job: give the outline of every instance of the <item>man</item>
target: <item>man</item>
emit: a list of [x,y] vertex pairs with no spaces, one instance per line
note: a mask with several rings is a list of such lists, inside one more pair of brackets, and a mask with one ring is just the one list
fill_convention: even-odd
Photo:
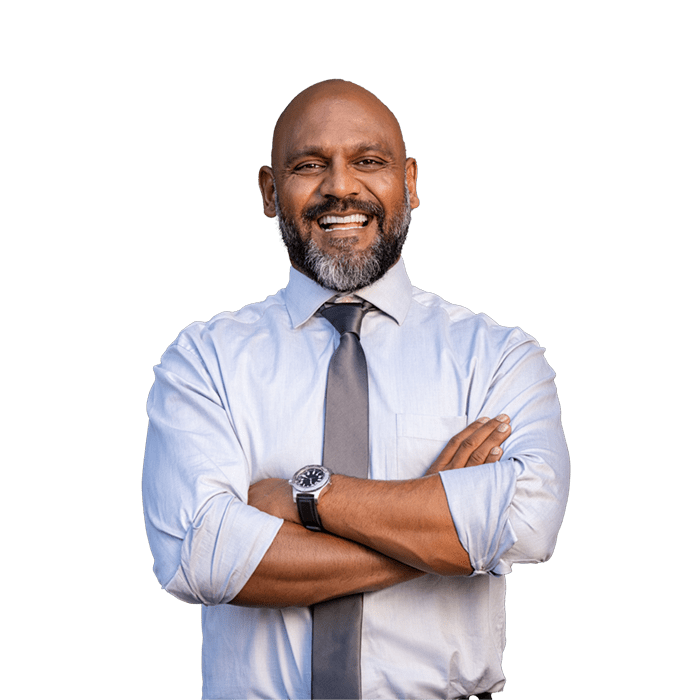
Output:
[[[150,420],[144,474],[146,523],[158,578],[166,590],[184,601],[203,604],[204,698],[309,698],[323,673],[335,684],[336,667],[352,656],[339,641],[329,669],[320,662],[329,633],[342,635],[356,623],[350,614],[323,627],[315,615],[344,602],[360,600],[356,695],[368,698],[430,698],[487,697],[503,688],[504,576],[515,562],[539,562],[550,558],[563,515],[568,487],[568,460],[552,373],[535,341],[518,329],[501,328],[491,321],[410,286],[400,254],[413,210],[418,206],[416,160],[407,157],[399,124],[388,108],[364,88],[342,81],[326,81],[301,92],[283,112],[274,130],[271,166],[260,169],[259,182],[266,216],[277,216],[292,265],[288,287],[265,301],[186,328],[162,357],[148,404]],[[365,351],[369,418],[355,421],[355,399],[337,400],[328,371],[346,337]],[[369,433],[369,478],[324,472],[333,447],[323,441],[344,402],[348,405],[336,439]],[[329,320],[346,303],[362,309],[361,330],[340,334]],[[331,480],[312,497],[289,478],[307,465],[321,465],[301,476]],[[366,460],[355,436],[349,448],[351,467]],[[349,697],[338,686],[313,697]]]

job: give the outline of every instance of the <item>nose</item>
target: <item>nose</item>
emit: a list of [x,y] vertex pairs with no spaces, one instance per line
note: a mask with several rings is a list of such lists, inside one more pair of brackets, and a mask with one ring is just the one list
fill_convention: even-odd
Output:
[[351,168],[345,163],[332,161],[327,167],[319,187],[319,193],[325,197],[333,197],[339,199],[354,195],[359,195],[361,187],[360,183],[354,175]]

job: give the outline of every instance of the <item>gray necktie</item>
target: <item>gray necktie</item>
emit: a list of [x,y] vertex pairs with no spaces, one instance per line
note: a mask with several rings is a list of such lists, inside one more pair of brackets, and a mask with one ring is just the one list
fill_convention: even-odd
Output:
[[[369,437],[368,382],[365,356],[359,341],[360,330],[364,314],[372,305],[365,304],[343,303],[326,305],[320,312],[340,333],[340,342],[331,359],[327,381],[323,464],[334,473],[367,478],[369,465]],[[318,700],[361,698],[360,654],[363,594],[355,594],[313,605],[312,684],[312,698]]]

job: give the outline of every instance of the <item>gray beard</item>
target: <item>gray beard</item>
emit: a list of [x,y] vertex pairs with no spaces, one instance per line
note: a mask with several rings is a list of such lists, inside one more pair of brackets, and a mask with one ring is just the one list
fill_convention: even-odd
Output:
[[407,235],[411,217],[408,186],[405,184],[403,209],[398,215],[387,221],[383,213],[377,217],[378,235],[369,248],[361,252],[353,252],[351,239],[338,239],[333,243],[334,251],[323,252],[310,237],[307,241],[303,241],[295,224],[284,216],[275,192],[275,205],[281,236],[286,246],[292,263],[309,277],[325,288],[348,293],[370,285],[380,279],[399,258]]

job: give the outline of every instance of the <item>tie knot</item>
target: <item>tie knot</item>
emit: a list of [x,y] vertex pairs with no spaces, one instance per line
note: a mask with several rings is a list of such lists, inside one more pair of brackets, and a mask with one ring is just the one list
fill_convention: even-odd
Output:
[[332,303],[323,307],[319,313],[327,319],[341,335],[350,332],[360,337],[360,331],[364,314],[369,310],[369,304],[342,303]]

